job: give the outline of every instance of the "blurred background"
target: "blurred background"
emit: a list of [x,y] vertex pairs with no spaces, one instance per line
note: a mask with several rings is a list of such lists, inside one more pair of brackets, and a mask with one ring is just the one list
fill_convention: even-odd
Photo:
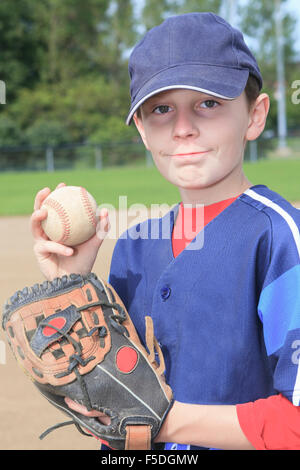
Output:
[[104,168],[119,165],[135,164],[152,165],[151,158],[144,150],[134,126],[128,127],[124,124],[130,101],[129,93],[128,58],[132,48],[146,30],[157,24],[170,15],[195,11],[211,11],[221,15],[243,31],[247,42],[256,56],[264,77],[264,91],[270,94],[271,109],[266,129],[262,136],[247,149],[246,160],[253,161],[262,158],[300,158],[300,4],[298,0],[87,0],[83,2],[78,0],[0,0],[0,35],[1,61],[0,78],[2,85],[2,100],[0,106],[0,172],[15,171],[49,171],[64,169]]

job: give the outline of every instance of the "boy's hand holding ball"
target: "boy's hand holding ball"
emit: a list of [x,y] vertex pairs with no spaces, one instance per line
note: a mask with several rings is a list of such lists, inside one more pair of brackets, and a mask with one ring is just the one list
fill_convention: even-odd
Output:
[[36,194],[34,205],[34,211],[31,217],[31,229],[34,241],[34,251],[40,268],[46,279],[52,280],[65,274],[77,273],[84,275],[91,272],[100,247],[109,229],[108,209],[102,209],[98,215],[96,201],[83,187],[69,186],[61,182],[52,193],[49,188],[44,188]]

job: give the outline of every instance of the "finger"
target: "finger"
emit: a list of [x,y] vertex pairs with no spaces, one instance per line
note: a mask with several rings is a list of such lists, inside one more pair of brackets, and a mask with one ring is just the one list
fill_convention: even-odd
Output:
[[68,397],[65,397],[64,399],[69,408],[85,416],[90,417],[97,417],[104,424],[110,424],[110,418],[106,415],[103,413],[96,410],[92,410],[88,411],[86,407],[74,401]]
[[99,214],[99,218],[104,221],[109,220],[109,212],[107,208],[102,208]]
[[55,189],[58,189],[67,185],[63,182],[62,182],[58,184]]
[[90,410],[89,412],[85,406],[74,401],[68,397],[65,397],[64,399],[68,406],[70,408],[77,412],[82,414],[86,416],[93,417],[99,417],[103,415],[103,413],[96,410]]
[[34,201],[34,210],[36,210],[40,209],[41,206],[46,197],[51,193],[51,189],[47,187],[45,187],[37,193],[37,194]]
[[105,208],[100,211],[99,215],[99,219],[97,224],[96,233],[98,240],[102,241],[106,236],[111,226],[110,224],[108,210]]
[[31,225],[31,231],[33,236],[35,240],[40,239],[44,239],[48,240],[48,238],[45,233],[42,227],[41,222],[47,218],[47,211],[44,207],[44,209],[39,209],[32,213],[30,221]]
[[40,240],[42,241],[36,243],[34,249],[36,253],[44,256],[47,255],[54,254],[62,256],[71,256],[74,252],[73,248],[50,240]]

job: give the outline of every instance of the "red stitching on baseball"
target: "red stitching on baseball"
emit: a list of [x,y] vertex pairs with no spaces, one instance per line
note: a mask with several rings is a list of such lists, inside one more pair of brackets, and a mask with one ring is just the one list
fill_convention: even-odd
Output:
[[97,224],[97,221],[92,207],[89,199],[88,194],[85,188],[81,187],[80,188],[80,192],[84,208],[87,213],[88,218],[91,224],[96,228]]
[[63,232],[62,237],[58,240],[58,244],[59,243],[67,242],[66,241],[70,235],[70,229],[71,229],[69,217],[68,216],[62,205],[57,201],[50,198],[44,202],[44,205],[47,205],[56,211],[59,217],[62,224]]

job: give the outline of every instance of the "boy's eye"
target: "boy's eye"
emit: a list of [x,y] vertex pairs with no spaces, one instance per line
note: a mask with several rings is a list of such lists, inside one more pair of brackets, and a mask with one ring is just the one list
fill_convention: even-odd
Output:
[[219,103],[217,101],[213,100],[205,100],[205,101],[201,103],[200,107],[208,108],[212,108],[216,107]]
[[153,110],[154,113],[159,114],[163,114],[168,113],[171,108],[169,107],[171,106],[165,105],[160,105],[156,107]]

